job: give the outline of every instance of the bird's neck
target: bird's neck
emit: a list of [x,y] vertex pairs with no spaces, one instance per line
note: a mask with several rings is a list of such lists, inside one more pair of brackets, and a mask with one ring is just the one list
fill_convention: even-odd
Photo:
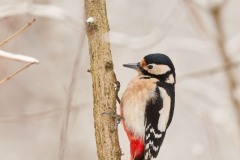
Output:
[[160,84],[173,85],[175,84],[175,74],[171,72],[168,72],[162,75],[155,75],[148,73],[145,74],[139,73],[140,79],[149,79],[154,78],[158,80]]

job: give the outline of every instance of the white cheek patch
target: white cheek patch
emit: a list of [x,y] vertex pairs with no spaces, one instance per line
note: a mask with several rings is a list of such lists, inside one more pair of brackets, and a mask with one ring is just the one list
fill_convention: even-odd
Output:
[[169,66],[167,65],[163,65],[149,64],[153,66],[153,68],[151,69],[146,68],[148,67],[144,68],[150,73],[156,75],[161,75],[166,73],[171,70]]
[[175,78],[174,80],[173,74],[170,74],[166,80],[165,82],[170,84],[174,84],[175,82]]
[[160,115],[159,121],[158,124],[158,128],[161,132],[165,132],[166,128],[167,128],[167,124],[169,119],[171,104],[171,100],[165,89],[161,87],[159,87],[161,98],[162,96],[163,102],[163,108],[159,111]]

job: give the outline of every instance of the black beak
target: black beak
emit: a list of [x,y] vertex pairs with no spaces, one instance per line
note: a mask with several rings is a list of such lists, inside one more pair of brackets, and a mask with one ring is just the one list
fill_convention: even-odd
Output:
[[130,63],[128,64],[123,64],[124,68],[125,67],[131,68],[137,70],[139,69],[139,64],[137,63]]

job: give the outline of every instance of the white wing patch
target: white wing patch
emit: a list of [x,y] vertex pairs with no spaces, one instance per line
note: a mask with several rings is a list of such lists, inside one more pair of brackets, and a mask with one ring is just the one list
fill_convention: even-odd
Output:
[[151,156],[149,154],[151,153],[147,152],[145,154],[145,159],[147,159]]
[[150,127],[152,125],[150,124],[149,124],[146,128],[147,131]]
[[161,98],[162,96],[163,102],[163,108],[159,111],[160,115],[159,121],[158,124],[158,128],[161,132],[165,132],[166,128],[167,128],[167,124],[169,119],[171,104],[171,99],[164,88],[160,87],[159,86],[160,94]]
[[149,149],[150,145],[153,149],[153,150],[157,151],[159,147],[160,146],[155,147],[153,143],[154,142],[150,140],[148,144],[146,144],[145,149]]
[[156,147],[154,146],[153,141],[151,141],[149,142],[150,146],[154,149],[153,150],[157,151],[159,147],[158,146]]
[[148,140],[149,137],[150,139],[150,132],[148,135],[147,134],[145,139]]
[[174,84],[175,82],[175,78],[174,80],[173,74],[170,74],[166,80],[165,82],[170,84]]
[[159,134],[155,133],[155,131],[153,127],[152,129],[151,127],[150,132],[154,134],[155,138],[161,138],[162,134]]

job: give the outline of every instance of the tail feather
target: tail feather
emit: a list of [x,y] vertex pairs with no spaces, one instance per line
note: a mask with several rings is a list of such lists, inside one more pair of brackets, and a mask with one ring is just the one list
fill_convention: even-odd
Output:
[[125,131],[126,131],[128,138],[130,142],[130,146],[131,160],[144,160],[144,143],[143,139],[134,137],[133,133],[129,132],[125,126],[125,124],[123,123]]
[[144,160],[144,155],[143,154],[140,156],[135,158],[134,160]]

